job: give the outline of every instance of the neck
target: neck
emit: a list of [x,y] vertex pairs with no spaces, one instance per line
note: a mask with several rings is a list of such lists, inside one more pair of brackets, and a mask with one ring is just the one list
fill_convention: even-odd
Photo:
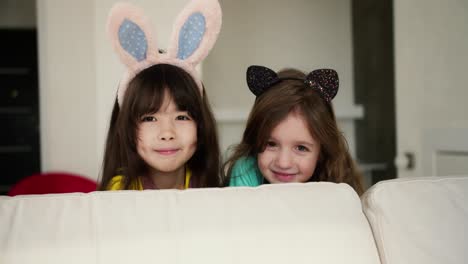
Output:
[[172,172],[159,172],[161,171],[155,172],[153,171],[150,175],[150,177],[154,184],[158,189],[182,189],[184,188],[185,180],[185,168],[183,165],[182,167]]

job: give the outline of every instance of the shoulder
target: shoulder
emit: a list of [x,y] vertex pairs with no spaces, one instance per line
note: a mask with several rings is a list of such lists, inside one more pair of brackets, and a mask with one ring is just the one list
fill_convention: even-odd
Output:
[[[123,175],[116,175],[118,176],[114,176],[110,181],[106,189],[107,190],[124,190],[125,184],[125,180]],[[137,182],[133,182],[130,186],[129,190],[141,190],[143,189],[140,181],[138,180]]]
[[257,162],[256,158],[252,157],[243,157],[235,162],[232,171],[230,175],[230,181],[229,186],[258,186],[262,184],[263,177],[258,169]]
[[258,165],[256,165],[256,159],[253,157],[249,156],[247,157],[243,157],[237,160],[234,165],[233,167],[233,171],[244,171],[249,170],[253,167]]
[[106,189],[107,190],[123,190],[124,185],[123,180],[124,180],[124,176],[122,175],[116,175],[118,176],[114,176],[110,181]]

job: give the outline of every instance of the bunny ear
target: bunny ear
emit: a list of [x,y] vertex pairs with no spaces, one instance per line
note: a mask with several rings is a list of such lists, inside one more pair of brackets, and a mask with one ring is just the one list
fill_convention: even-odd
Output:
[[142,10],[128,3],[117,3],[111,10],[108,18],[107,31],[113,46],[122,61],[128,68],[132,72],[136,72],[144,68],[150,63],[148,62],[157,60],[158,52],[149,21],[144,14]]
[[206,57],[216,41],[218,35],[221,27],[222,14],[220,6],[217,0],[192,0],[179,15],[175,22],[169,47],[168,48],[168,56],[172,58],[176,58],[184,61],[190,64],[194,67]]

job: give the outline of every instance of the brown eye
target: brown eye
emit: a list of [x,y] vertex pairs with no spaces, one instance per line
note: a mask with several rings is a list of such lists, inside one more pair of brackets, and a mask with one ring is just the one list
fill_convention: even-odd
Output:
[[154,117],[152,116],[151,116],[145,116],[141,118],[141,122],[154,122],[158,120]]
[[192,119],[187,115],[180,115],[176,117],[176,120],[189,121]]
[[277,144],[273,141],[268,141],[267,143],[267,147],[276,147]]

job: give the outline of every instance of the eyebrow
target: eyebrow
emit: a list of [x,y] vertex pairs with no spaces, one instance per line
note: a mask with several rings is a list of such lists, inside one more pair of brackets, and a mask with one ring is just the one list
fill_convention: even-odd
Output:
[[[298,141],[294,141],[292,142],[296,145],[303,145],[314,146],[318,143],[315,143],[307,141],[300,140]],[[278,142],[280,140],[278,140],[273,137],[269,137],[267,141],[271,140],[274,141]]]
[[[176,108],[171,111],[169,111],[169,112],[174,113],[191,113],[187,110],[182,110],[178,108]],[[162,112],[168,112],[166,108],[166,110],[163,111],[162,109],[159,110],[155,113]]]
[[307,141],[295,141],[293,142],[297,145],[303,145],[314,146],[315,144],[311,142]]

